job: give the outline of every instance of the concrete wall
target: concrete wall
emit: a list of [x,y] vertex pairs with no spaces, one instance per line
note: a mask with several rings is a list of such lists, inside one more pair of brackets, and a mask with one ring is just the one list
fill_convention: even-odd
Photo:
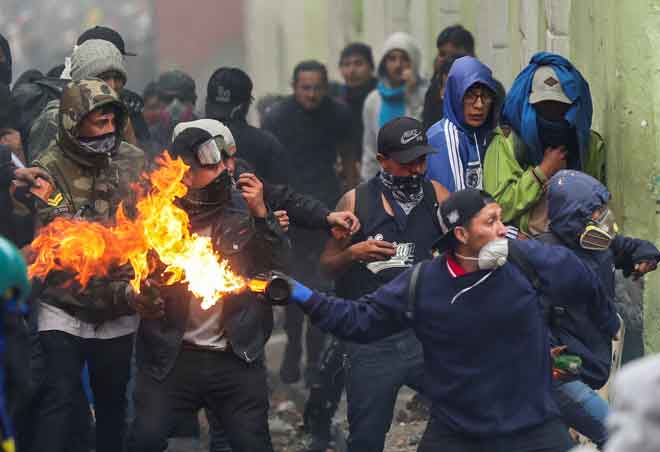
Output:
[[[461,23],[474,34],[477,44],[477,55],[492,68],[495,75],[507,88],[535,51],[548,50],[565,55],[579,68],[590,83],[594,104],[594,129],[603,135],[608,145],[608,185],[613,195],[613,203],[624,233],[649,239],[660,245],[660,171],[659,167],[660,123],[660,0],[431,0],[250,0],[246,9],[246,29],[249,33],[248,68],[255,78],[256,93],[288,91],[288,75],[296,62],[305,57],[314,57],[328,64],[331,76],[338,78],[336,67],[338,54],[343,45],[354,39],[364,40],[373,47],[376,58],[380,58],[380,48],[386,36],[395,31],[407,31],[417,38],[424,57],[422,68],[428,76],[435,53],[435,39],[438,32],[448,25]],[[645,323],[646,352],[660,351],[660,275],[647,277],[644,293]],[[271,28],[278,28],[284,39],[277,40]],[[251,23],[256,17],[259,27]]]
[[[613,195],[613,203],[626,234],[646,238],[660,244],[660,145],[660,55],[657,46],[660,41],[660,2],[639,0],[622,2],[611,0],[575,1],[571,11],[570,28],[570,46],[571,56],[590,83],[594,102],[594,128],[602,133],[608,144],[608,185]],[[655,274],[646,278],[644,291],[645,339],[646,352],[660,352],[660,277]]]

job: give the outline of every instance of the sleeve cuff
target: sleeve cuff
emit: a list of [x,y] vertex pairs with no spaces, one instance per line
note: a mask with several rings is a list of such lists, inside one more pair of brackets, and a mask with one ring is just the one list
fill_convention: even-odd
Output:
[[321,296],[315,292],[312,292],[311,296],[307,300],[303,302],[295,301],[295,304],[300,307],[301,310],[306,314],[311,315],[315,309],[322,301]]

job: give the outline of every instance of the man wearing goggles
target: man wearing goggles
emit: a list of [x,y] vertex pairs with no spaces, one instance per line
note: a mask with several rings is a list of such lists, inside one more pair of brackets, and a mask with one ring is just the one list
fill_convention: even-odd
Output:
[[[135,391],[136,415],[128,450],[132,452],[159,452],[179,420],[193,416],[202,408],[209,409],[224,431],[233,450],[250,451],[272,451],[268,425],[268,393],[263,355],[264,346],[272,331],[272,308],[259,300],[250,291],[228,296],[208,310],[203,310],[198,300],[180,287],[153,286],[159,293],[153,302],[136,307],[142,317],[137,340],[137,356],[138,372]],[[247,277],[282,267],[289,248],[288,241],[272,212],[265,205],[261,183],[237,190],[230,170],[233,166],[235,147],[225,126],[215,120],[200,120],[179,124],[175,129],[170,152],[174,158],[181,157],[190,168],[182,178],[189,191],[178,201],[189,217],[191,232],[211,238],[215,251],[227,260],[232,271]]]

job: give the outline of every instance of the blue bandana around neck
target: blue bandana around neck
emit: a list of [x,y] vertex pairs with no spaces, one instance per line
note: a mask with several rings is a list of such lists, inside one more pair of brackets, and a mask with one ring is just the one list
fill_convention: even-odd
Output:
[[395,88],[388,87],[381,81],[377,84],[377,89],[380,94],[382,101],[379,116],[379,127],[381,127],[392,119],[406,115],[405,114],[405,85]]

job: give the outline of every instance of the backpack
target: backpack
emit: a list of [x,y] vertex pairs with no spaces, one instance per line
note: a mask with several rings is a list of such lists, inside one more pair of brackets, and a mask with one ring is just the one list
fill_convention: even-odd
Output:
[[44,109],[49,102],[56,99],[60,99],[64,88],[70,80],[49,77],[42,78],[28,81],[15,86],[11,93],[11,98],[13,113],[13,118],[23,141],[24,148],[27,149],[30,130],[34,122]]

